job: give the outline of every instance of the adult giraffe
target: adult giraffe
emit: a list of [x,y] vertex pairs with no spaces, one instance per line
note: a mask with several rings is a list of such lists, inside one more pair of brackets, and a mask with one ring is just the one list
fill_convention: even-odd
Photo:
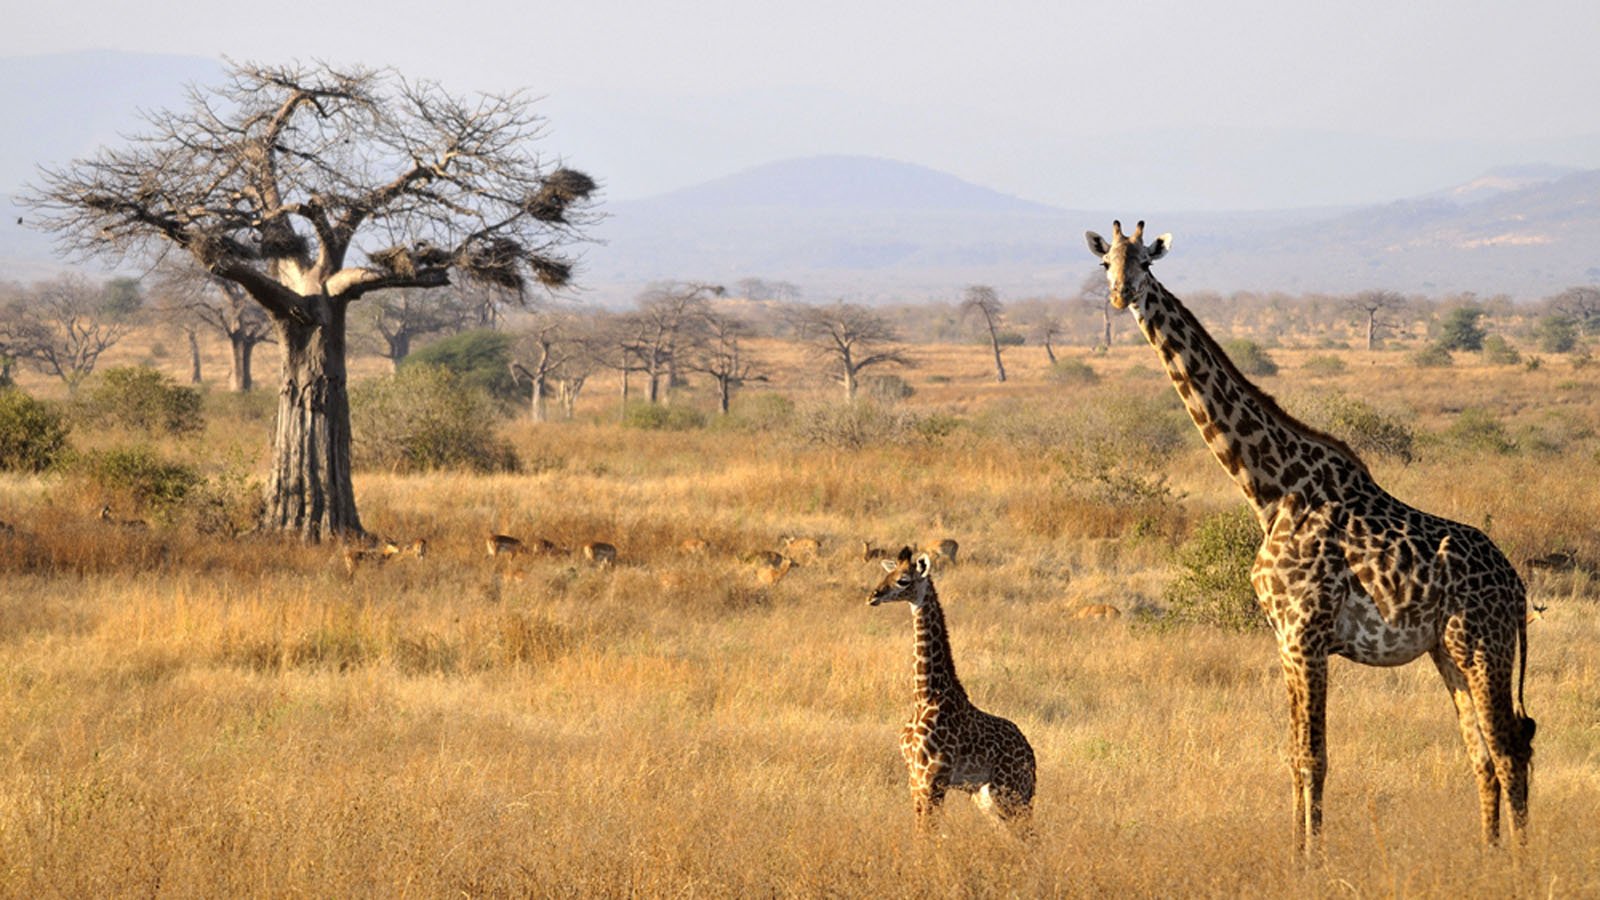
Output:
[[1429,653],[1455,703],[1460,731],[1477,776],[1483,840],[1490,845],[1499,840],[1501,787],[1509,800],[1512,834],[1518,845],[1526,842],[1529,761],[1536,723],[1523,712],[1522,689],[1526,667],[1525,584],[1491,540],[1477,529],[1416,510],[1383,491],[1350,447],[1297,421],[1246,379],[1188,309],[1153,277],[1149,266],[1171,248],[1170,234],[1144,245],[1142,221],[1129,237],[1116,222],[1111,243],[1088,231],[1088,245],[1107,271],[1112,305],[1132,309],[1141,331],[1153,345],[1208,447],[1243,492],[1265,534],[1250,575],[1257,599],[1275,631],[1289,698],[1297,848],[1311,854],[1320,842],[1323,785],[1327,768],[1325,730],[1328,660],[1334,654],[1368,665],[1397,666]]

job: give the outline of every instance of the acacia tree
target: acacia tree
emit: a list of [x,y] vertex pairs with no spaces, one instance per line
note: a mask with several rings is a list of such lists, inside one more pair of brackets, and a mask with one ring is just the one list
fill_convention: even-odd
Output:
[[1405,297],[1395,291],[1379,290],[1363,291],[1349,300],[1347,306],[1365,317],[1366,349],[1370,351],[1376,350],[1378,341],[1384,332],[1398,328],[1399,324],[1394,315],[1406,305]]
[[206,272],[239,285],[272,321],[282,360],[277,420],[262,528],[317,538],[362,530],[352,490],[345,328],[350,304],[377,290],[449,285],[453,274],[521,291],[529,277],[548,288],[565,286],[573,264],[559,251],[580,235],[594,181],[578,171],[549,165],[531,151],[542,122],[523,93],[458,98],[431,82],[409,81],[391,70],[339,70],[327,65],[271,67],[240,64],[223,86],[192,91],[188,109],[147,114],[149,131],[120,148],[46,172],[25,198],[69,252],[141,259],[162,248],[184,251]]
[[1600,333],[1600,288],[1589,286],[1580,286],[1566,289],[1552,299],[1552,305],[1556,310],[1572,319],[1576,325],[1581,336],[1590,337]]
[[981,316],[988,332],[995,362],[997,381],[1003,383],[1007,380],[999,338],[999,328],[1003,313],[1003,307],[994,288],[986,285],[973,285],[966,288],[960,308],[961,313],[964,317]]
[[0,355],[32,362],[39,371],[60,378],[72,392],[92,373],[101,355],[127,335],[131,324],[108,308],[108,293],[81,276],[69,274],[34,285],[32,289],[13,299],[0,314]]
[[893,344],[900,340],[899,335],[885,317],[861,306],[840,301],[825,307],[791,307],[790,316],[798,335],[809,344],[813,356],[825,362],[837,373],[835,377],[844,386],[847,401],[854,401],[858,389],[860,373],[869,367],[888,364],[910,367],[911,363]]

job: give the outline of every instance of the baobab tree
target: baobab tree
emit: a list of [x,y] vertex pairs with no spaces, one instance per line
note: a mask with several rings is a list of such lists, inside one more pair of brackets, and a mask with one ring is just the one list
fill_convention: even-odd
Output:
[[[155,305],[157,314],[175,320],[188,336],[194,353],[198,330],[202,327],[221,335],[228,341],[231,361],[229,386],[232,392],[247,392],[253,389],[252,359],[256,345],[272,340],[272,328],[262,307],[251,299],[237,282],[215,277],[201,269],[172,258],[165,264],[158,266],[154,274],[154,292],[160,295]],[[197,355],[193,362],[194,374],[198,375],[199,363]]]
[[869,367],[888,364],[910,367],[911,362],[894,344],[900,340],[898,333],[883,316],[861,306],[840,302],[824,307],[796,306],[790,308],[789,315],[797,333],[810,347],[812,354],[836,372],[835,378],[844,386],[847,401],[853,401],[857,393],[860,373]]
[[387,291],[374,295],[370,309],[371,325],[382,343],[377,354],[387,358],[395,372],[409,354],[416,339],[432,334],[459,331],[479,318],[479,310],[468,306],[457,291],[447,289],[431,290],[408,288],[395,291]]
[[960,310],[963,317],[981,317],[988,333],[992,349],[996,370],[997,382],[1004,383],[1007,379],[1002,357],[999,335],[999,328],[1003,313],[1003,307],[994,288],[986,285],[973,285],[966,288]]
[[240,286],[270,317],[282,360],[275,438],[262,527],[318,540],[323,536],[363,532],[352,490],[346,359],[348,307],[373,291],[445,285],[457,276],[520,291],[531,281],[552,290],[569,284],[574,266],[561,249],[580,237],[595,182],[584,173],[546,163],[533,150],[542,122],[523,93],[456,97],[431,82],[409,80],[388,69],[235,64],[225,84],[192,91],[187,109],[146,114],[148,131],[118,148],[50,170],[23,197],[67,252],[143,262],[163,250],[185,253],[203,270]]
[[1108,350],[1112,346],[1113,334],[1113,310],[1110,300],[1110,294],[1104,274],[1096,272],[1087,276],[1081,285],[1078,296],[1080,301],[1088,307],[1098,309],[1102,319],[1103,333],[1102,346]]
[[692,348],[688,356],[687,368],[709,375],[717,386],[719,414],[725,415],[730,411],[732,391],[751,380],[765,380],[765,376],[757,374],[757,367],[740,341],[751,333],[748,325],[735,316],[707,309],[699,317]]
[[723,296],[726,290],[719,285],[696,282],[674,282],[653,286],[640,297],[634,318],[636,339],[634,352],[647,376],[647,398],[653,404],[660,401],[662,380],[670,388],[680,383],[679,371],[680,363],[679,345],[686,329],[693,327],[703,313],[710,298]]
[[1366,350],[1372,351],[1377,349],[1378,342],[1384,332],[1400,328],[1400,324],[1395,315],[1407,304],[1404,296],[1394,291],[1382,290],[1370,290],[1359,293],[1347,302],[1348,307],[1363,317],[1365,322]]

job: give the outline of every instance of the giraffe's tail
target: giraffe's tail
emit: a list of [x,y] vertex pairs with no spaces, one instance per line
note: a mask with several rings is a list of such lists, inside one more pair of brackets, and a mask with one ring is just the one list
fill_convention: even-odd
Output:
[[1532,753],[1532,743],[1537,727],[1536,721],[1526,714],[1524,699],[1524,687],[1527,663],[1527,618],[1524,613],[1517,616],[1519,666],[1515,710],[1516,719],[1519,726],[1517,737],[1517,750],[1524,760],[1531,759]]

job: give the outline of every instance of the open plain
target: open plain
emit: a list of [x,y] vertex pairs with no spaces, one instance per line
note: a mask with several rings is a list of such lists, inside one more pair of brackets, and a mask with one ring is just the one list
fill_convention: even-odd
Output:
[[[1164,614],[1177,551],[1203,518],[1238,506],[1233,486],[1200,444],[1147,346],[1127,344],[1084,360],[1096,377],[1052,380],[1036,347],[1007,350],[1011,381],[994,385],[985,346],[913,345],[913,395],[881,409],[865,431],[848,431],[820,411],[839,402],[791,347],[761,343],[773,380],[738,399],[729,421],[675,431],[618,425],[615,386],[596,378],[571,422],[505,424],[522,469],[502,474],[359,472],[356,488],[365,526],[402,544],[425,538],[428,554],[347,570],[336,548],[206,532],[181,518],[119,529],[93,515],[108,498],[64,475],[0,477],[0,684],[0,894],[12,896],[991,896],[1600,896],[1600,529],[1600,365],[1502,366],[1465,354],[1449,369],[1414,368],[1403,352],[1274,348],[1280,374],[1259,381],[1291,411],[1312,416],[1328,396],[1356,397],[1416,431],[1415,459],[1368,456],[1379,482],[1413,505],[1486,529],[1521,571],[1543,616],[1529,626],[1528,710],[1536,719],[1531,842],[1521,860],[1479,846],[1474,785],[1445,689],[1426,660],[1392,670],[1333,664],[1325,859],[1303,866],[1292,852],[1285,698],[1271,633],[1176,623]],[[975,702],[1018,723],[1040,762],[1034,840],[1025,845],[994,829],[960,794],[950,797],[938,835],[918,836],[895,743],[911,697],[911,623],[903,608],[866,607],[881,570],[860,549],[960,540],[960,561],[937,572],[959,672]],[[210,396],[204,433],[160,445],[212,474],[260,472],[269,441],[271,403]],[[590,566],[580,556],[484,553],[489,533],[616,546],[614,565]],[[818,539],[815,556],[771,579],[739,560],[791,535]],[[1119,618],[1074,618],[1093,603],[1120,609]],[[114,444],[120,434],[74,434],[75,444]],[[1538,569],[1526,563],[1559,552],[1572,564]],[[707,406],[698,385],[670,402]]]

